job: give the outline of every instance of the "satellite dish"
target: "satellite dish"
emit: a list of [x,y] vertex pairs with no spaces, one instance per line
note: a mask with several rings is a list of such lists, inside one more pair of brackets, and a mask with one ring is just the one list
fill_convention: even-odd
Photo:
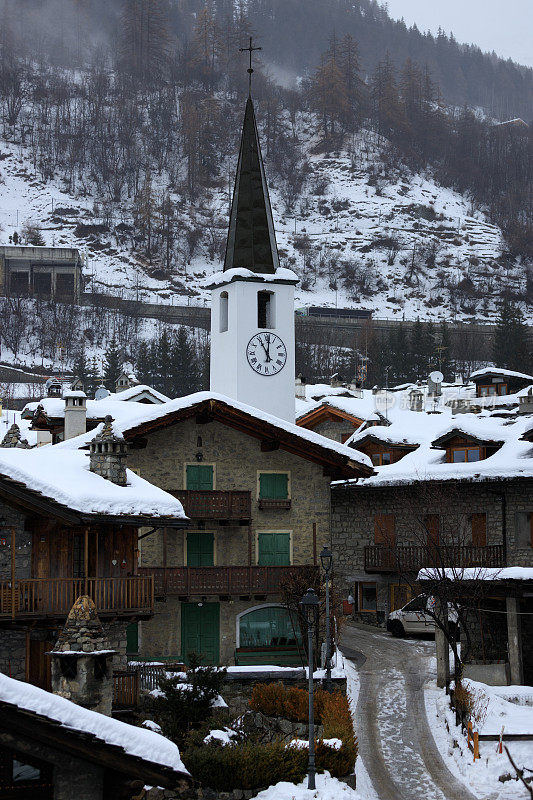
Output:
[[99,386],[96,391],[95,394],[95,400],[100,400],[104,399],[110,395],[110,392],[103,386]]
[[429,376],[430,379],[433,383],[438,384],[443,382],[444,377],[441,371],[433,371]]

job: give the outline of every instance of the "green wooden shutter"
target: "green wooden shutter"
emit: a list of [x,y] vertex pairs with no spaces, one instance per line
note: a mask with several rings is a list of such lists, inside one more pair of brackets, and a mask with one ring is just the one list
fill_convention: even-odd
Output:
[[186,476],[187,490],[213,490],[213,465],[193,464],[186,467]]
[[138,653],[138,622],[133,622],[128,625],[126,629],[127,644],[126,651],[129,654],[134,654]]
[[260,498],[271,499],[288,499],[288,475],[285,473],[260,473]]
[[187,566],[214,566],[214,534],[211,532],[187,532]]
[[259,533],[259,556],[258,563],[262,566],[290,566],[290,533]]

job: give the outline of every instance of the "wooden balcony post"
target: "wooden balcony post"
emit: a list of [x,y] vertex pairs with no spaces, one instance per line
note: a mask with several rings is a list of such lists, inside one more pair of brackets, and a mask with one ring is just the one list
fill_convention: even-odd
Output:
[[167,549],[168,545],[167,532],[167,527],[163,527],[163,532],[162,554],[163,576],[163,593],[166,598],[167,595]]
[[14,526],[11,529],[11,591],[12,613],[12,619],[15,619],[16,609],[16,593],[15,589],[16,567],[16,530]]
[[84,594],[87,595],[88,591],[88,578],[89,556],[88,557],[89,550],[89,530],[87,526],[84,530]]

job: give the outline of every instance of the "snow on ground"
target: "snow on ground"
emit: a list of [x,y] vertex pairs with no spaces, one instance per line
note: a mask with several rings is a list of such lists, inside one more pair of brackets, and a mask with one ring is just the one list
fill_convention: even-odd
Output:
[[[455,715],[449,707],[449,700],[442,689],[437,689],[435,682],[425,685],[425,697],[426,711],[431,730],[442,757],[451,772],[467,785],[474,795],[492,800],[519,800],[530,797],[527,791],[516,779],[500,782],[499,777],[515,774],[505,753],[499,754],[497,750],[498,743],[494,741],[480,741],[480,759],[474,762],[472,753],[468,748],[466,738],[455,725]],[[508,743],[509,751],[519,767],[525,766],[533,769],[532,757],[533,749],[533,709],[524,709],[500,698],[500,690],[510,688],[521,693],[520,689],[532,691],[531,687],[491,687],[471,681],[467,682],[483,690],[490,699],[488,712],[483,732],[490,733],[499,733],[503,724],[508,732],[515,728],[529,727],[532,737],[531,741],[513,741]]]
[[[466,319],[494,319],[501,281],[519,291],[525,272],[519,264],[505,266],[498,260],[505,246],[500,228],[490,223],[481,211],[474,211],[465,196],[437,184],[429,174],[412,174],[403,166],[387,179],[381,174],[380,159],[383,145],[372,132],[363,130],[354,138],[354,153],[309,154],[310,175],[300,201],[287,211],[279,180],[267,162],[267,172],[272,183],[271,198],[282,267],[294,269],[305,280],[296,293],[296,306],[313,305],[371,308],[377,318]],[[76,234],[76,225],[106,222],[95,213],[93,198],[65,194],[58,178],[46,185],[35,174],[27,148],[3,141],[0,171],[0,225],[3,244],[27,219],[41,225],[47,245],[78,247],[84,258],[84,273],[90,291],[108,290],[119,296],[153,302],[205,304],[208,297],[205,281],[220,270],[221,260],[208,256],[208,219],[213,212],[223,237],[227,223],[227,194],[225,186],[205,191],[202,208],[193,208],[179,194],[173,198],[185,207],[179,221],[181,229],[196,224],[204,227],[204,237],[189,264],[184,256],[177,256],[171,279],[150,278],[124,238],[113,229],[121,221],[132,222],[131,202],[118,203],[111,213],[111,232],[85,238]],[[491,298],[485,305],[466,298],[462,307],[452,308],[445,283],[456,284],[466,277]],[[342,285],[340,261],[354,261],[364,284],[370,286],[370,293]],[[305,113],[299,118],[297,135],[306,150],[316,143],[316,121]],[[393,237],[399,241],[399,251],[392,256],[381,240]],[[407,277],[413,257],[421,264],[414,276]],[[435,266],[428,266],[428,247],[434,252]],[[369,172],[377,173],[369,184]]]
[[316,790],[307,790],[307,778],[299,785],[286,782],[281,782],[260,792],[253,800],[371,800],[368,796],[355,791],[337,779],[330,776],[328,772],[316,775]]

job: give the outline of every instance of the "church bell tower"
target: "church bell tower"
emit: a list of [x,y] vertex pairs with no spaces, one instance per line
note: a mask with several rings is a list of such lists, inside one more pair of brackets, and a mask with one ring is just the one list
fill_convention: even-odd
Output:
[[249,95],[246,105],[231,212],[223,272],[215,276],[212,283],[210,389],[287,421],[294,422],[295,414],[294,377],[295,373],[294,288],[299,279],[292,271],[280,268],[272,214],[252,99]]

